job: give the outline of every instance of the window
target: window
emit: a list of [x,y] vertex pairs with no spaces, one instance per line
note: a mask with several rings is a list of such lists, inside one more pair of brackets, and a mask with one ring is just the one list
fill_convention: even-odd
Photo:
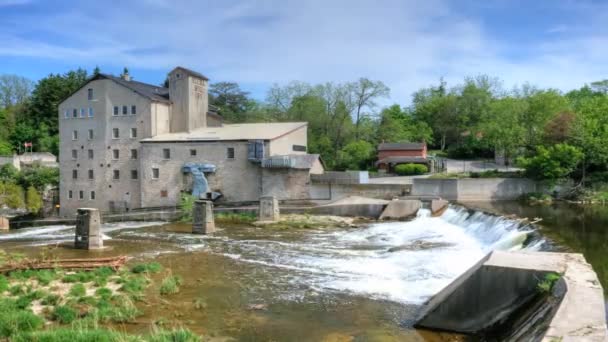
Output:
[[78,157],[78,150],[76,149],[72,149],[72,159],[77,159]]
[[73,179],[77,179],[78,177],[78,170],[72,170],[72,177]]
[[159,179],[159,168],[152,168],[152,179]]
[[137,106],[133,105],[131,107],[131,115],[136,115],[136,107]]
[[128,113],[128,108],[125,104],[123,107],[122,105],[122,113],[123,115],[127,115]]
[[131,179],[136,180],[138,179],[138,170],[131,170]]
[[137,138],[137,128],[131,128],[130,131],[130,137],[133,138]]
[[83,118],[87,115],[86,114],[85,108],[81,108],[80,111],[80,117]]
[[73,118],[77,118],[78,116],[78,111],[75,107],[73,110]]
[[113,170],[113,179],[116,180],[120,179],[120,171],[118,170]]
[[96,196],[95,191],[90,191],[90,200],[95,200],[95,194]]
[[94,159],[94,151],[92,149],[88,149],[88,159]]
[[160,192],[160,196],[161,198],[165,198],[168,197],[168,191],[166,190],[161,190]]
[[94,111],[92,107],[89,107],[88,110],[88,116],[92,118],[93,116],[94,118]]
[[83,200],[84,198],[84,192],[85,191],[81,190],[79,192],[79,200]]
[[71,199],[73,198],[73,192],[74,191],[70,190],[68,192],[68,198]]
[[112,133],[112,138],[114,139],[118,139],[120,137],[119,130],[118,128],[113,128]]
[[136,149],[131,149],[131,159],[138,159],[138,150]]
[[190,152],[190,156],[196,156],[197,154],[197,153],[196,149],[191,149]]
[[113,113],[114,116],[118,116],[119,114],[119,108],[118,106],[114,106]]
[[76,130],[75,129],[72,133],[72,140],[78,140],[78,131]]
[[88,91],[88,100],[93,100],[93,89],[89,88]]
[[115,160],[119,159],[120,152],[119,149],[113,149],[112,152],[112,158]]
[[233,147],[228,147],[227,150],[227,158],[230,159],[234,159],[235,157],[235,151]]
[[94,178],[94,170],[90,169],[88,171],[88,179],[93,180]]
[[94,131],[93,129],[89,129],[88,132],[88,139],[91,140],[94,138]]
[[70,117],[69,110],[66,109],[64,113],[64,116],[66,119]]
[[170,159],[171,157],[170,149],[166,148],[164,149],[163,150],[163,159]]
[[302,145],[292,145],[292,150],[295,151],[302,152],[306,152],[307,150],[306,146]]

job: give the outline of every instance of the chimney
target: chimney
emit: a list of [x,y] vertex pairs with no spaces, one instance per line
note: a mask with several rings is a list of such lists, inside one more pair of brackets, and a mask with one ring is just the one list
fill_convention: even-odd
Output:
[[120,75],[121,79],[125,80],[126,81],[130,81],[131,79],[131,77],[130,77],[128,69],[126,67],[123,69],[123,73]]

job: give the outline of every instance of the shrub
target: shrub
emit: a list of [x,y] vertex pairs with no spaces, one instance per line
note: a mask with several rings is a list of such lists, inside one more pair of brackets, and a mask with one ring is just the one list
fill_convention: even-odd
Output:
[[77,313],[75,310],[68,306],[57,306],[54,310],[51,317],[54,320],[64,324],[68,324],[73,322],[77,317]]
[[394,169],[397,174],[400,175],[418,175],[423,174],[428,172],[428,168],[426,165],[418,164],[406,163],[408,164],[401,164],[397,165]]
[[174,294],[179,292],[179,287],[181,284],[181,278],[177,276],[171,275],[162,280],[160,288],[160,293],[161,295],[165,295]]
[[583,153],[576,147],[565,144],[557,144],[547,148],[539,146],[536,151],[536,155],[530,158],[518,158],[518,164],[525,168],[526,175],[534,179],[555,181],[555,180],[566,177],[572,173],[577,167],[583,157]]
[[192,195],[188,194],[182,194],[179,205],[181,213],[181,221],[186,222],[192,222],[193,219],[192,214],[194,203],[196,199],[196,197]]
[[547,293],[547,294],[551,292],[555,284],[561,277],[561,275],[557,273],[550,272],[550,273],[545,274],[544,279],[537,284],[537,288],[539,292],[543,293]]
[[28,212],[33,213],[31,214],[36,214],[41,210],[43,203],[41,195],[38,192],[33,186],[31,186],[27,188],[25,201],[26,201],[26,205]]
[[149,263],[143,263],[135,265],[131,270],[134,273],[157,273],[161,271],[162,270],[162,266],[157,262],[153,262]]

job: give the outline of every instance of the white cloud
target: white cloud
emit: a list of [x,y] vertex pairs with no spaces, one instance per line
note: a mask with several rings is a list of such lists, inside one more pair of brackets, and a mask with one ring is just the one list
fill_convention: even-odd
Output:
[[[25,56],[64,60],[103,66],[128,66],[166,71],[176,65],[187,66],[202,72],[214,80],[231,80],[251,84],[267,85],[295,80],[314,82],[354,80],[362,76],[384,81],[392,88],[392,100],[408,104],[412,91],[436,82],[443,75],[451,85],[461,81],[464,76],[485,73],[504,79],[506,88],[528,81],[546,87],[552,86],[565,90],[581,86],[585,82],[604,78],[608,70],[605,60],[608,34],[597,30],[593,36],[560,37],[532,47],[519,46],[515,41],[497,40],[489,35],[480,20],[462,15],[447,0],[417,1],[386,0],[382,1],[288,1],[270,0],[253,2],[140,0],[116,3],[111,6],[101,2],[80,2],[68,11],[42,16],[24,14],[17,25],[0,23],[0,55]],[[593,23],[593,9],[582,8],[577,14],[587,13]],[[517,59],[507,57],[515,50],[524,56]],[[39,37],[22,34],[33,29],[40,33]],[[1,4],[21,0],[0,0]],[[557,23],[558,33],[566,31]]]

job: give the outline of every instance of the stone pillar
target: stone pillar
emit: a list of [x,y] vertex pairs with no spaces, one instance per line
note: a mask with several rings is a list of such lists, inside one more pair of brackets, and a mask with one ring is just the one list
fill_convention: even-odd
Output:
[[99,210],[94,208],[78,208],[77,213],[75,239],[75,248],[80,249],[98,249],[103,248],[103,242],[101,228],[101,222]]
[[8,231],[10,228],[9,222],[8,218],[4,217],[5,216],[0,216],[0,231]]
[[280,214],[278,200],[273,196],[266,197],[260,197],[258,221],[278,221],[280,218]]
[[195,200],[193,207],[193,219],[192,234],[211,234],[215,232],[215,227],[213,211],[213,202],[205,200]]

